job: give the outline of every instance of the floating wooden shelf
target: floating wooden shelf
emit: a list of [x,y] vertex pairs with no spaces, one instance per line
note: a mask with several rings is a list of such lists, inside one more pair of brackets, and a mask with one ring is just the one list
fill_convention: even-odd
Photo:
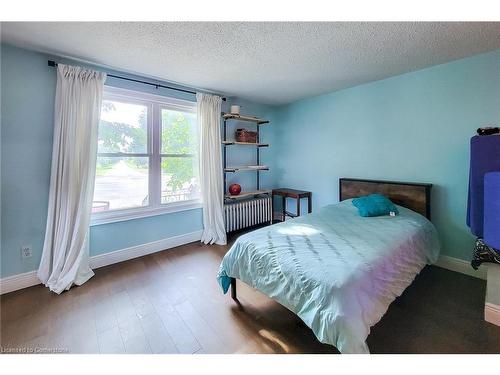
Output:
[[228,120],[246,121],[255,123],[258,125],[266,124],[270,122],[269,121],[255,117],[242,115],[238,115],[229,113],[222,113],[222,115],[223,119]]
[[254,167],[248,166],[238,166],[236,167],[228,167],[224,168],[224,172],[230,172],[249,171],[255,171],[268,170],[270,169],[266,166],[258,166]]
[[242,192],[238,195],[233,195],[227,194],[225,195],[226,199],[234,200],[246,198],[257,195],[265,194],[269,194],[273,191],[271,190],[255,190],[257,191]]
[[265,143],[254,143],[246,142],[228,141],[223,141],[222,144],[226,146],[231,145],[244,145],[260,147],[269,147],[269,144]]

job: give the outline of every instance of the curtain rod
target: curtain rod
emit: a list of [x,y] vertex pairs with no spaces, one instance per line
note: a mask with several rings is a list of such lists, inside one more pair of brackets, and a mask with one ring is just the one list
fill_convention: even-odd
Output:
[[[107,76],[115,78],[133,82],[149,85],[154,86],[155,86],[157,90],[159,88],[163,88],[191,94],[196,95],[196,92],[194,91],[163,85],[135,79],[131,78],[124,77],[111,74],[107,74]],[[48,66],[53,67],[57,67],[58,63],[52,60],[48,60]],[[226,97],[222,97],[222,101],[226,101]]]

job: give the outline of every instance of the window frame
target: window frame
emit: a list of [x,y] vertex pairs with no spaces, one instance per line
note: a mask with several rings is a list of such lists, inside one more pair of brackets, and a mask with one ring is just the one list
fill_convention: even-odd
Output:
[[121,88],[105,86],[103,93],[103,99],[147,106],[147,126],[148,132],[146,153],[98,153],[97,157],[147,157],[149,161],[148,202],[147,206],[120,209],[91,213],[91,226],[135,219],[202,208],[201,198],[161,204],[161,156],[161,134],[162,122],[161,113],[162,109],[196,113],[196,102]]

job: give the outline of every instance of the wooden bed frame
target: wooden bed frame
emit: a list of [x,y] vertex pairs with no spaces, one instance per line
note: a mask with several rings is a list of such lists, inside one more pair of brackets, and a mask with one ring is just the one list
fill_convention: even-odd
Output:
[[[431,216],[431,193],[432,184],[424,183],[414,183],[390,181],[378,180],[372,180],[349,178],[339,178],[339,201],[371,194],[378,193],[385,195],[393,202],[398,205],[408,208],[424,216],[430,220]],[[231,298],[237,301],[236,284],[236,279],[231,277]]]
[[431,200],[430,195],[432,184],[424,183],[414,183],[378,180],[371,180],[347,178],[339,178],[339,202],[351,198],[377,193],[383,194],[396,204],[410,209],[424,216],[430,220],[431,216]]

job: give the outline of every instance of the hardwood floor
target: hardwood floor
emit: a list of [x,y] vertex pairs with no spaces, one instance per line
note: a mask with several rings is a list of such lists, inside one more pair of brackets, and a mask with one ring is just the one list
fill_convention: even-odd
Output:
[[[9,348],[29,348],[34,351],[85,353],[338,353],[335,348],[318,342],[312,332],[290,311],[238,281],[239,306],[228,296],[221,293],[215,279],[221,259],[229,247],[223,246],[208,246],[194,243],[96,270],[96,276],[81,287],[76,287],[58,296],[40,285],[2,296],[0,300],[1,316],[1,345],[4,351]],[[485,285],[484,281],[435,267],[427,267],[401,297],[394,302],[385,316],[372,330],[367,342],[372,353],[500,353],[500,328],[483,321]]]

